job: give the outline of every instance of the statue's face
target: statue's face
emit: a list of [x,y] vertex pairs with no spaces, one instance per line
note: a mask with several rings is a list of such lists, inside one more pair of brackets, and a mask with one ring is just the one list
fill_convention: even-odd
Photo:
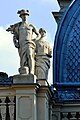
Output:
[[22,16],[21,14],[22,21],[26,21],[27,15],[23,14]]
[[42,37],[45,37],[46,35],[46,33],[42,31],[40,33]]

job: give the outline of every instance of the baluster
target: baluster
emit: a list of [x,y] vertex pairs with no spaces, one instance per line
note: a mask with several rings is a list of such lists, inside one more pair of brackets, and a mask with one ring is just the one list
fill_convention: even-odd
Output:
[[77,120],[77,118],[75,118],[76,114],[76,112],[72,112],[72,114],[71,112],[72,118],[69,119],[71,120]]
[[78,118],[76,119],[80,120],[80,113],[79,111]]
[[2,102],[3,103],[0,103],[1,104],[0,109],[1,107],[1,114],[2,120],[6,120],[6,105],[5,101],[6,97],[0,97],[0,98]]
[[15,105],[14,107],[15,103],[13,102],[14,100],[14,96],[9,96],[10,103],[8,103],[9,105],[9,110],[10,120],[14,120],[14,109]]
[[64,118],[61,119],[64,120],[68,120],[67,115],[69,114],[67,113],[62,113]]

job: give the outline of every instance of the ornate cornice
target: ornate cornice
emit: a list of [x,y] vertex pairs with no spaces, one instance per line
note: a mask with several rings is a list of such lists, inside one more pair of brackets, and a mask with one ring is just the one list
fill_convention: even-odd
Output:
[[60,21],[66,8],[69,4],[71,0],[57,0],[60,8],[59,12],[52,12],[53,15],[57,23],[58,25]]

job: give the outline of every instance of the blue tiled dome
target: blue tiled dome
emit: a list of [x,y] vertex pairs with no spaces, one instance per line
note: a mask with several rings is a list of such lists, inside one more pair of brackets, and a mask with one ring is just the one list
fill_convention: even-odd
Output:
[[76,84],[80,85],[80,0],[73,0],[66,10],[62,19],[58,27],[58,29],[56,33],[54,48],[53,53],[54,58],[53,62],[54,60],[54,64],[53,68],[54,66],[53,72],[54,70],[54,85],[58,85],[62,84],[65,85],[70,84],[74,85]]

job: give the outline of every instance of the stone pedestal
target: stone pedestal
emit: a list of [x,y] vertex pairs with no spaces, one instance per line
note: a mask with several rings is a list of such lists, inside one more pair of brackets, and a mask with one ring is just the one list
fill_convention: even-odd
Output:
[[48,82],[45,80],[38,80],[36,83],[36,76],[31,74],[27,75],[17,75],[13,76],[13,83],[12,88],[14,89],[16,98],[16,120],[49,120],[49,105],[50,93],[51,95],[49,88]]
[[16,120],[37,120],[37,111],[36,107],[37,109],[36,98],[36,92],[38,88],[38,84],[34,83],[36,80],[35,76],[33,75],[15,75],[13,78],[13,84],[14,88],[16,91]]
[[[26,88],[24,86],[23,86],[25,89],[21,88],[23,89],[19,89],[19,87],[17,91],[16,89],[16,120],[37,120],[37,116],[36,103],[36,93],[34,85],[32,86],[29,88],[30,87],[28,86],[27,85]],[[28,89],[26,89],[27,87],[28,87]]]
[[24,74],[20,75],[21,74],[17,75],[14,75],[13,78],[13,83],[16,84],[27,84],[32,83],[30,84],[35,83],[36,83],[36,76],[32,74],[27,74],[29,75]]

